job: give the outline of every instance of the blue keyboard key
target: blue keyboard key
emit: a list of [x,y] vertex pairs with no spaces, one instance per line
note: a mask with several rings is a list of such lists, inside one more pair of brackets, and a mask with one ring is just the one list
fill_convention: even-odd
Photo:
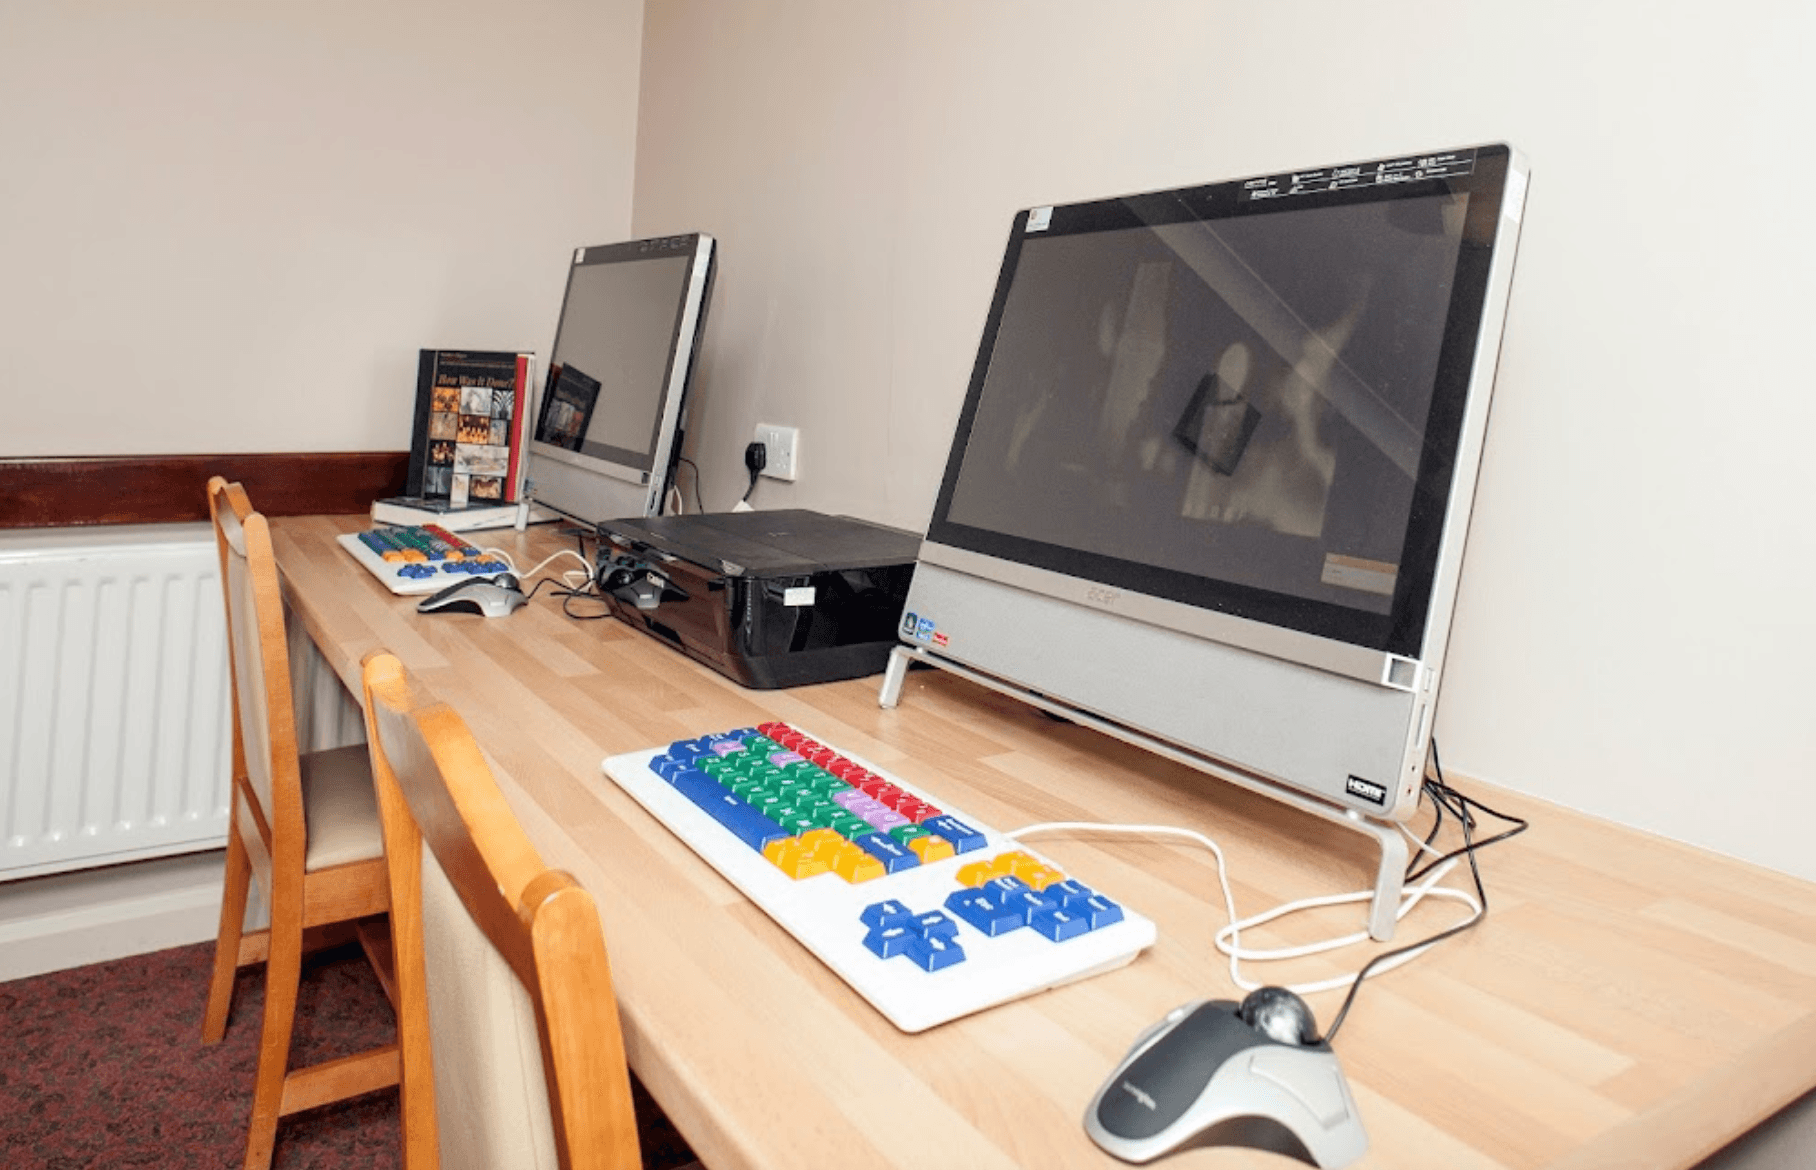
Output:
[[868,932],[863,941],[865,946],[880,958],[888,959],[908,952],[909,947],[917,942],[925,943],[921,938],[905,925],[878,926]]
[[1093,930],[1114,924],[1124,919],[1124,912],[1119,905],[1099,895],[1090,898],[1078,906],[1069,908],[1073,912],[1087,918]]
[[768,843],[791,836],[772,820],[704,774],[683,772],[672,783],[676,789],[754,850],[761,852]]
[[933,972],[963,961],[966,956],[961,946],[938,935],[926,936],[912,935],[904,945],[901,952],[926,971]]
[[958,924],[937,909],[917,916],[911,920],[911,928],[923,937],[939,937],[947,939],[957,938]]
[[688,769],[677,772],[668,782],[696,805],[701,805],[724,794],[726,790],[714,779],[709,775],[696,769]]
[[1042,894],[1024,886],[1022,890],[1010,892],[1003,900],[1005,909],[1019,913],[1024,921],[1031,923],[1034,916],[1041,913],[1060,909],[1058,900],[1049,898]]
[[1091,928],[1089,921],[1081,915],[1076,915],[1055,906],[1031,914],[1028,925],[1031,929],[1055,942],[1062,942],[1088,932]]
[[1043,892],[1049,897],[1057,899],[1061,907],[1071,910],[1078,904],[1094,896],[1095,891],[1074,880],[1069,879],[1064,881],[1048,885]]
[[860,914],[861,924],[873,929],[889,924],[905,925],[914,918],[914,913],[902,902],[891,899],[869,905]]
[[690,765],[685,764],[670,770],[666,775],[658,773],[659,777],[665,780],[672,786],[679,786],[683,777],[691,777],[718,786],[716,780],[709,775]]
[[859,837],[855,843],[882,861],[886,873],[893,873],[919,865],[919,857],[905,846],[883,833],[870,833]]
[[1010,876],[992,879],[978,888],[987,893],[1000,904],[1006,904],[1013,897],[1032,888],[1019,878]]
[[1024,926],[1025,922],[1020,912],[1006,908],[999,901],[980,889],[961,889],[948,896],[945,906],[957,916],[987,936],[994,937]]
[[959,854],[983,848],[987,840],[984,834],[948,815],[942,815],[921,822],[921,826],[931,832],[948,840]]

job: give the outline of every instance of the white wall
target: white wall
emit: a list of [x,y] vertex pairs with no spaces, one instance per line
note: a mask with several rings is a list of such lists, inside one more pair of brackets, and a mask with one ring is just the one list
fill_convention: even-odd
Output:
[[406,449],[419,346],[549,349],[571,247],[623,237],[629,228],[643,0],[235,2],[231,0],[88,0],[82,4],[0,4],[0,456]]
[[1277,4],[1152,0],[1121,4],[944,0],[899,4],[662,0],[647,12],[634,224],[639,234],[699,228],[721,236],[724,256],[688,451],[704,468],[708,507],[727,508],[744,487],[739,453],[758,420],[802,428],[801,480],[763,482],[752,499],[759,507],[808,506],[918,528],[927,522],[1011,215],[1019,207],[1490,140],[1512,141],[1536,169],[1439,730],[1450,768],[1816,879],[1816,721],[1806,666],[1816,659],[1809,594],[1816,563],[1806,467],[1816,403],[1802,351],[1815,304],[1816,220],[1803,207],[1816,182],[1805,54],[1816,38],[1816,10],[1807,5],[1608,2]]

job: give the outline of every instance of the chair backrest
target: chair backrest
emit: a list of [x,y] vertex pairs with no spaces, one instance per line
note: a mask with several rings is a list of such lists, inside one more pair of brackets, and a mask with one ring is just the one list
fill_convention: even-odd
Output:
[[568,874],[546,868],[512,812],[464,721],[449,706],[429,700],[414,687],[395,656],[376,652],[364,665],[368,733],[391,886],[402,1073],[401,1090],[406,1168],[417,1170],[438,1166],[633,1170],[640,1165],[637,1131],[615,1000],[597,907]]
[[233,687],[233,772],[236,783],[244,786],[275,868],[301,873],[306,841],[296,733],[282,599],[266,517],[254,510],[243,487],[217,476],[208,481],[208,498],[220,557]]

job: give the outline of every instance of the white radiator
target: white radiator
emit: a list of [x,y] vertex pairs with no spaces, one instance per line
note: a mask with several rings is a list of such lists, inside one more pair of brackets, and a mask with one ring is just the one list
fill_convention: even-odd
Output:
[[227,829],[231,752],[226,641],[218,556],[209,524],[0,531],[0,881],[71,869],[222,846]]

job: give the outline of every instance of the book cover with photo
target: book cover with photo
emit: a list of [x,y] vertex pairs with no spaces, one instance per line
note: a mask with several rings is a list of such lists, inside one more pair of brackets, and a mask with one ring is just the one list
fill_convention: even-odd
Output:
[[509,504],[519,500],[523,479],[532,354],[516,352],[421,349],[410,460],[406,480],[406,497],[448,502],[451,507]]

